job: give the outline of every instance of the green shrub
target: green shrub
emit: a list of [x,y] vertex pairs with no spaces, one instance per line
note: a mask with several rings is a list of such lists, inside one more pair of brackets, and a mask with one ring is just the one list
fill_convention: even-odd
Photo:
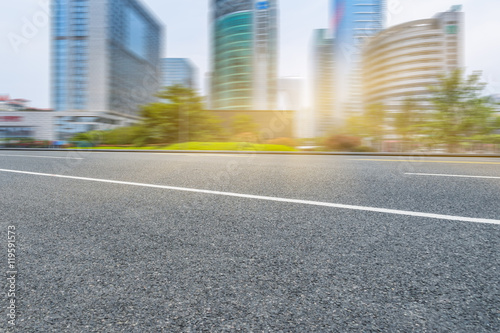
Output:
[[329,137],[325,139],[324,145],[329,149],[341,151],[351,151],[355,148],[361,145],[361,140],[359,137],[344,135],[334,135]]
[[378,151],[374,148],[367,146],[360,146],[356,147],[351,151],[356,152],[374,152]]

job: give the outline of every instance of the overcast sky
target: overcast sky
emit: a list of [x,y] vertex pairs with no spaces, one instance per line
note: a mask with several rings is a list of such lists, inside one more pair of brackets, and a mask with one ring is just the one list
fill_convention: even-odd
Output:
[[[25,98],[31,100],[34,107],[50,107],[49,74],[49,27],[44,10],[50,0],[18,0],[16,1],[4,1],[0,15],[0,94],[8,94],[14,98]],[[392,25],[412,20],[432,17],[435,13],[447,10],[453,5],[462,3],[466,21],[466,62],[467,70],[483,70],[483,80],[489,84],[487,93],[500,93],[500,42],[498,36],[500,29],[500,21],[498,17],[500,10],[500,0],[388,0],[388,25]],[[154,13],[166,27],[166,46],[164,56],[190,58],[199,69],[201,84],[205,87],[205,74],[209,68],[208,0],[142,0]],[[309,74],[312,29],[328,27],[329,0],[280,0],[280,57],[279,72],[281,77],[294,76],[307,78]],[[14,35],[22,36],[22,29],[26,21],[35,22],[38,26],[23,43],[14,45],[9,39]]]

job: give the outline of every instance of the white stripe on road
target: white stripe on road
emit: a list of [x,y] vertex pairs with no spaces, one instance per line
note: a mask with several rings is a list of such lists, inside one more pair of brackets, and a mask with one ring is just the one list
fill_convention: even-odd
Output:
[[456,221],[478,223],[483,223],[500,225],[500,220],[456,216],[427,213],[399,210],[351,205],[340,204],[306,200],[294,199],[264,196],[207,190],[181,187],[170,186],[131,182],[93,178],[72,176],[23,171],[16,170],[0,169],[0,172],[4,172],[42,176],[89,181],[107,183],[154,188],[180,191],[200,193],[252,199],[280,202],[301,204],[353,210],[374,212],[409,216]]
[[42,158],[61,159],[76,159],[80,160],[84,158],[69,157],[65,157],[47,156],[29,155],[8,154],[0,154],[0,156],[19,157],[25,157]]
[[472,178],[491,179],[500,179],[500,177],[490,176],[480,176],[464,175],[444,174],[438,174],[418,173],[404,173],[407,175],[427,176],[431,176],[448,177],[468,178]]
[[151,154],[167,156],[171,155],[180,156],[191,156],[196,157],[201,156],[210,157],[214,156],[221,157],[238,157],[236,158],[245,157],[249,157],[247,156],[252,154],[251,153],[247,154],[230,154],[202,153],[151,153]]
[[[412,157],[405,159],[382,159],[378,158],[374,159],[366,159],[368,158],[360,159],[361,158],[353,159],[348,159],[354,161],[364,161],[385,162],[394,162],[417,163],[431,163],[454,164],[471,164],[500,165],[500,162],[478,161],[466,161],[444,160],[431,160],[413,159],[409,159]],[[419,158],[416,155],[415,158]]]

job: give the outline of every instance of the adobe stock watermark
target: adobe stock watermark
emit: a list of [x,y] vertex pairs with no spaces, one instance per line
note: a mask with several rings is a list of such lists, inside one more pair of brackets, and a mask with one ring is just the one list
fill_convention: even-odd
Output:
[[16,324],[17,302],[16,289],[17,277],[16,248],[16,230],[15,226],[10,225],[12,226],[8,226],[7,243],[7,270],[6,274],[7,286],[7,315],[8,325],[13,328]]
[[12,31],[7,34],[7,37],[11,46],[15,53],[19,52],[22,46],[26,45],[40,33],[40,30],[46,28],[50,23],[50,0],[39,0],[38,5],[39,9],[31,16],[26,16],[22,17],[20,26],[18,31],[14,32]]

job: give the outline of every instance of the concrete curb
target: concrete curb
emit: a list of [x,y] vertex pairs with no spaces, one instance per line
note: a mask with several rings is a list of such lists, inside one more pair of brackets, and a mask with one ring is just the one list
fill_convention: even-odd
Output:
[[236,154],[247,155],[251,154],[266,155],[308,155],[331,156],[370,156],[393,157],[451,157],[484,158],[500,158],[500,155],[492,154],[461,154],[439,153],[402,153],[380,152],[376,153],[370,152],[366,153],[360,152],[326,152],[304,151],[295,151],[291,152],[287,151],[215,151],[175,150],[139,150],[129,149],[125,150],[111,149],[70,149],[48,148],[0,148],[0,151],[56,151],[60,152],[77,151],[93,152],[100,153],[104,152],[119,153],[162,153],[167,154],[171,153],[212,154]]

